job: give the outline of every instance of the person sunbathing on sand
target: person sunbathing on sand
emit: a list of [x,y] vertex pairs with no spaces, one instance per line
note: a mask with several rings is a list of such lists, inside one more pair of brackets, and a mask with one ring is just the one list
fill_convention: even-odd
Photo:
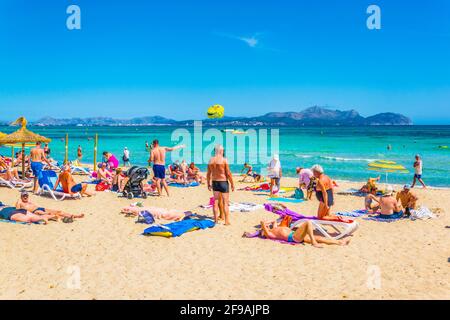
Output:
[[136,216],[141,212],[143,211],[147,211],[151,213],[155,219],[160,219],[178,221],[182,220],[186,217],[186,213],[181,211],[182,210],[170,209],[170,210],[162,208],[152,207],[143,207],[133,206],[130,206],[123,208],[121,212],[126,214],[130,214]]
[[37,223],[42,221],[45,224],[47,224],[49,220],[57,219],[56,216],[50,214],[42,215],[37,215],[30,212],[25,209],[16,209],[15,207],[11,207],[7,206],[0,202],[0,219],[11,221],[21,222],[28,223]]
[[296,230],[293,230],[287,226],[282,226],[278,224],[276,220],[272,221],[261,221],[262,235],[265,237],[270,239],[281,240],[293,243],[308,243],[315,247],[320,248],[324,247],[320,244],[335,245],[348,245],[351,239],[340,240],[330,239],[323,237],[314,235],[314,228],[311,221],[306,221],[301,224],[297,226]]
[[33,214],[41,216],[44,215],[51,215],[57,217],[74,219],[75,218],[83,218],[84,214],[75,215],[71,214],[58,210],[51,209],[40,207],[38,206],[29,199],[29,194],[27,191],[23,191],[20,196],[20,199],[16,203],[16,209],[24,209],[29,212]]

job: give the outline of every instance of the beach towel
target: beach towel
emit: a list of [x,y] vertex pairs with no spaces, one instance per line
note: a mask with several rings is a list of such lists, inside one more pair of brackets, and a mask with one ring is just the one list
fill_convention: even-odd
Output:
[[404,216],[395,216],[397,215],[388,216],[379,214],[375,214],[377,215],[366,217],[363,219],[366,220],[381,222],[395,222],[400,220],[404,218]]
[[188,184],[177,183],[173,182],[167,184],[172,187],[183,188],[192,187],[196,187],[200,185],[199,183],[194,181],[195,182],[192,182]]
[[[280,205],[267,203],[263,205],[267,212],[268,211],[276,214],[283,218],[286,216],[290,216],[291,217],[293,222],[306,219],[307,220],[321,220],[316,216],[305,216],[299,213],[293,211],[286,207],[284,207],[281,203]],[[354,221],[352,220],[341,217],[335,217],[337,218],[329,219],[328,219],[324,221],[352,223]]]
[[292,203],[300,203],[305,201],[302,199],[291,198],[275,197],[270,197],[266,200],[271,201],[279,202]]
[[180,221],[171,223],[163,225],[155,225],[148,228],[144,230],[143,235],[159,236],[166,237],[178,237],[188,232],[201,229],[211,228],[215,225],[213,221],[208,219],[201,220],[197,219],[187,219]]
[[249,212],[254,211],[258,209],[262,209],[263,207],[263,205],[256,204],[247,202],[241,202],[239,203],[230,203],[229,208],[230,211],[233,212]]
[[427,207],[421,206],[423,207],[419,207],[419,209],[415,210],[411,210],[411,212],[410,219],[413,220],[413,221],[418,219],[421,220],[436,218],[436,217],[433,212],[431,212]]
[[345,211],[334,213],[339,216],[356,217],[360,217],[368,214],[368,211],[364,209],[360,209],[362,210]]
[[338,195],[351,195],[360,197],[364,197],[368,194],[360,191],[360,190],[352,188],[346,190],[337,192]]

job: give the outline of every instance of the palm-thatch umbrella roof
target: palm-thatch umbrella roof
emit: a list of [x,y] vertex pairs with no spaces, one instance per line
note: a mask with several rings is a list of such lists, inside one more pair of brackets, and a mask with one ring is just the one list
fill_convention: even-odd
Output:
[[[51,139],[45,137],[32,132],[26,128],[27,121],[24,117],[20,117],[10,125],[21,125],[20,129],[10,134],[0,137],[0,145],[9,144],[21,144],[22,148],[22,152],[24,153],[25,145],[26,143],[41,142],[47,143],[51,141]],[[25,177],[25,157],[22,157],[22,176]]]
[[51,139],[45,137],[38,134],[34,133],[26,128],[27,121],[24,117],[20,117],[14,122],[10,125],[21,125],[20,129],[10,134],[3,136],[0,135],[0,144],[10,144],[25,143],[42,142],[47,143],[51,141]]

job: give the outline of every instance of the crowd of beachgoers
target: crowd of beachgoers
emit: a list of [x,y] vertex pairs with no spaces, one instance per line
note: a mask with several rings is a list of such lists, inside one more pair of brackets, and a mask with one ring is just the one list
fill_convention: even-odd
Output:
[[[151,145],[145,142],[149,153],[148,161],[151,172],[145,167],[131,166],[129,150],[125,147],[122,158],[123,166],[115,155],[106,151],[94,171],[82,165],[82,147],[77,147],[77,160],[59,165],[51,156],[50,146],[39,143],[26,154],[17,152],[14,159],[2,156],[0,160],[0,177],[4,185],[20,190],[20,195],[15,203],[1,204],[0,217],[6,220],[27,223],[47,223],[52,220],[70,222],[78,218],[83,218],[84,214],[73,214],[58,210],[42,207],[30,200],[29,193],[43,195],[47,194],[55,199],[92,197],[98,192],[111,191],[129,199],[138,198],[145,199],[149,196],[170,196],[170,186],[189,187],[206,185],[212,196],[208,201],[213,213],[211,219],[215,224],[222,222],[226,225],[230,225],[230,192],[235,191],[234,176],[231,171],[222,146],[217,145],[207,167],[207,171],[204,176],[195,163],[175,162],[166,167],[166,153],[185,147],[182,145],[171,147],[160,146],[156,138]],[[265,209],[277,214],[277,220],[261,221],[258,236],[293,243],[306,242],[318,247],[322,244],[346,245],[350,241],[346,234],[338,239],[325,232],[317,236],[318,221],[324,224],[350,224],[354,221],[350,218],[334,213],[332,209],[335,203],[335,194],[338,183],[328,176],[321,165],[317,164],[310,168],[297,167],[298,185],[294,188],[283,188],[281,184],[283,175],[281,163],[278,154],[274,154],[267,168],[267,177],[254,171],[251,164],[245,163],[240,175],[240,182],[253,184],[244,190],[267,192],[274,205],[267,205]],[[412,185],[407,184],[396,194],[392,186],[388,185],[383,189],[377,187],[380,177],[370,178],[360,189],[351,191],[364,197],[364,213],[377,219],[395,220],[415,215],[433,216],[426,208],[418,208],[418,196],[412,191],[417,181],[427,188],[422,179],[423,164],[420,156],[416,155]],[[156,217],[169,217],[173,220],[195,219],[195,214],[157,208],[137,208],[124,210],[148,219],[149,224],[153,223]],[[290,213],[285,203],[306,201],[311,201],[314,193],[319,204],[316,215],[309,218]],[[73,175],[82,173],[88,176],[87,180],[77,182]],[[25,163],[25,172],[20,172],[22,162]],[[191,188],[185,192],[193,192]],[[351,228],[352,233],[357,228]]]

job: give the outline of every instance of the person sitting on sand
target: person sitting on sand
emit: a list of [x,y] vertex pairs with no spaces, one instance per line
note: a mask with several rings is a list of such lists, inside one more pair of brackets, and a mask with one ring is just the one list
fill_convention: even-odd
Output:
[[379,198],[380,210],[381,214],[379,215],[389,218],[394,218],[392,219],[401,218],[403,215],[403,208],[401,204],[393,196],[393,187],[389,185],[386,189],[385,193]]
[[20,196],[20,198],[15,204],[16,209],[24,209],[34,214],[39,215],[50,215],[62,218],[67,218],[72,221],[76,218],[83,218],[85,214],[74,215],[76,214],[70,214],[60,210],[48,209],[49,208],[40,207],[34,203],[29,199],[29,194],[27,191],[23,191]]
[[324,169],[319,165],[314,165],[311,169],[314,175],[317,179],[316,196],[319,202],[318,213],[318,219],[325,219],[331,216],[331,208],[334,204],[334,194],[333,187],[335,186],[335,182],[331,178],[324,174]]
[[365,210],[366,210],[370,213],[372,213],[377,212],[380,208],[379,199],[376,195],[378,191],[377,187],[373,187],[370,192],[371,193],[367,194],[364,201],[365,205]]
[[54,190],[55,192],[60,183],[64,192],[65,193],[73,195],[73,194],[80,193],[82,197],[83,196],[87,196],[89,197],[94,195],[94,193],[89,192],[87,189],[88,185],[84,183],[82,183],[76,184],[76,183],[71,173],[71,170],[69,165],[65,165],[62,172],[58,177],[58,178],[54,186]]
[[121,192],[123,192],[124,188],[127,183],[129,179],[129,178],[126,174],[121,168],[117,168],[112,178],[112,191]]
[[379,176],[375,178],[372,178],[370,176],[367,182],[359,191],[363,193],[370,193],[373,188],[377,188],[376,183],[377,182],[380,180],[380,176]]
[[112,178],[110,173],[107,169],[107,164],[105,163],[101,163],[97,171],[97,179],[101,182],[103,182],[107,184],[112,184]]
[[18,209],[14,207],[7,206],[0,202],[0,219],[11,221],[21,222],[26,223],[37,223],[42,221],[45,224],[47,224],[49,220],[56,219],[54,215],[49,214],[39,215],[34,214],[30,212],[25,209]]
[[398,192],[396,196],[396,200],[399,201],[402,206],[405,210],[405,216],[410,216],[411,214],[411,210],[415,210],[416,208],[417,203],[418,199],[417,195],[412,192],[411,190],[411,186],[409,185],[405,185],[402,191]]
[[261,221],[262,235],[265,237],[270,239],[281,240],[293,243],[308,243],[316,247],[320,248],[324,247],[320,244],[335,245],[348,245],[351,239],[339,240],[331,239],[320,236],[314,235],[314,229],[313,225],[311,221],[306,221],[298,225],[294,231],[289,226],[280,226],[275,219],[274,221]]
[[205,179],[200,173],[200,169],[197,167],[196,167],[194,162],[191,162],[187,170],[187,180],[190,181],[194,181],[198,183],[203,184]]
[[[257,182],[261,181],[261,175],[253,171],[253,166],[248,163],[244,163],[244,166],[242,170],[241,169],[241,174],[243,174],[243,180],[242,178],[241,182],[246,182],[248,177],[252,178],[254,182]],[[243,172],[246,171],[245,173]]]

